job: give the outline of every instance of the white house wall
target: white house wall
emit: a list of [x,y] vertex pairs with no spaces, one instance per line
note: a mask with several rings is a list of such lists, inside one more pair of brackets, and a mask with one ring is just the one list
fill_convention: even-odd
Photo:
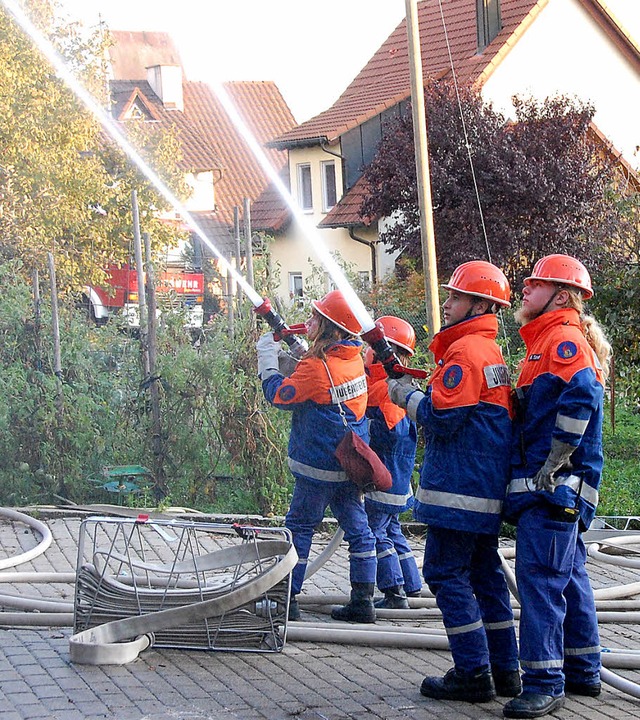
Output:
[[597,22],[577,0],[550,0],[486,82],[482,92],[485,99],[493,101],[494,107],[508,116],[514,115],[511,98],[514,94],[529,95],[542,99],[557,94],[568,94],[593,103],[596,110],[594,122],[633,167],[640,167],[640,158],[635,149],[640,143],[640,74],[621,53]]
[[[279,237],[271,247],[272,262],[280,271],[280,283],[277,293],[283,300],[289,297],[289,273],[302,273],[304,283],[311,277],[313,265],[322,267],[322,263],[313,246],[322,241],[329,252],[338,252],[345,262],[354,265],[356,271],[371,271],[371,253],[370,248],[350,238],[346,228],[322,229],[316,227],[328,214],[322,210],[322,193],[321,162],[335,160],[337,199],[342,197],[342,173],[341,160],[317,147],[289,150],[289,161],[292,198],[300,205],[298,189],[298,165],[308,163],[311,169],[311,180],[313,204],[312,211],[302,213],[307,225],[311,226],[311,237],[307,237],[299,223],[294,220],[284,236]],[[375,239],[375,233],[370,232],[368,237],[362,233],[366,239]],[[334,146],[332,150],[339,153],[339,146]]]

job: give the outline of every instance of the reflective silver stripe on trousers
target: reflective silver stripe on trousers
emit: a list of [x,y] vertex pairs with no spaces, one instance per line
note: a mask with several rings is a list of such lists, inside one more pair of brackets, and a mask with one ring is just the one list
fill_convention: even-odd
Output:
[[[556,477],[554,481],[556,487],[563,486],[569,486],[577,493],[579,489],[582,498],[594,506],[598,506],[599,492],[584,482],[580,489],[580,478],[574,475],[568,476]],[[533,478],[514,478],[510,483],[507,489],[507,494],[515,493],[534,492]]]
[[520,662],[521,666],[528,668],[535,669],[558,668],[562,668],[564,663],[562,659],[552,659],[544,661],[530,661],[524,660],[520,657]]
[[564,652],[565,656],[579,656],[600,653],[601,651],[601,646],[593,646],[581,648],[566,648],[565,646]]
[[492,623],[484,623],[485,630],[499,630],[511,628],[515,625],[513,620],[509,620],[505,621]]
[[298,566],[306,566],[308,562],[308,558],[299,558],[297,563],[295,564]]
[[396,554],[395,548],[391,548],[383,551],[382,552],[377,554],[377,558],[379,559]]
[[360,559],[367,558],[376,558],[376,552],[374,548],[374,550],[354,553],[349,553],[350,558],[356,558]]
[[294,460],[289,457],[288,460],[288,465],[291,471],[313,479],[331,482],[344,482],[348,480],[345,471],[333,471],[316,468]]
[[407,559],[414,558],[414,556],[412,552],[406,552],[408,553],[398,554],[398,557],[401,562],[402,561]]
[[436,506],[490,514],[500,514],[502,506],[502,500],[481,498],[473,496],[424,489],[420,487],[416,494],[416,498],[420,503]]
[[396,494],[379,491],[365,492],[365,497],[373,501],[396,506],[401,507],[405,505],[407,501],[411,498],[412,494],[411,492],[401,496]]
[[582,420],[558,414],[556,418],[556,427],[561,430],[577,435],[582,436],[586,430],[589,420]]
[[483,623],[482,620],[477,621],[477,622],[462,626],[454,627],[455,628],[447,627],[445,628],[448,636],[462,634],[474,631],[479,629],[483,627]]

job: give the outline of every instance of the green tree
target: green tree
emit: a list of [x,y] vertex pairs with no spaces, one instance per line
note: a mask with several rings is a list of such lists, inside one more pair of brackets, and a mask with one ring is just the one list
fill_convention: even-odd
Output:
[[[515,97],[515,121],[507,122],[470,87],[460,87],[460,107],[456,93],[448,81],[429,83],[426,90],[433,211],[439,272],[444,278],[461,262],[474,258],[488,259],[487,242],[494,262],[504,268],[516,283],[541,255],[563,251],[589,260],[590,269],[599,266],[611,253],[611,236],[619,231],[619,213],[610,193],[614,169],[607,153],[597,144],[589,129],[595,108],[567,97],[554,97],[543,102]],[[389,125],[376,157],[364,171],[370,190],[362,205],[361,215],[397,219],[380,237],[419,262],[421,254],[412,122],[410,117],[402,117]],[[477,181],[478,199],[473,180],[474,173]]]
[[[24,273],[46,266],[46,252],[54,252],[59,282],[62,288],[78,289],[90,280],[100,282],[106,264],[127,260],[131,233],[131,189],[137,189],[143,229],[150,233],[157,248],[176,243],[177,231],[159,219],[157,214],[169,205],[103,132],[97,121],[55,74],[34,44],[3,7],[0,12],[0,142],[3,151],[0,166],[0,212],[1,256],[5,258],[21,257]],[[70,66],[91,89],[106,88],[101,60],[106,39],[100,29],[89,33],[77,25],[59,21],[49,0],[31,0],[28,5],[35,24],[47,34]],[[179,149],[175,134],[140,123],[127,130],[134,144],[143,149],[149,162],[175,192],[184,193],[185,189],[176,161]]]

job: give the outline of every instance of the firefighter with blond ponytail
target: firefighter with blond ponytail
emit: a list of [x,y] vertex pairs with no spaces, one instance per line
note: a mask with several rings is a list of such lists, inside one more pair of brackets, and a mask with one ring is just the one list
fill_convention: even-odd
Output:
[[602,444],[603,399],[611,348],[596,320],[584,313],[583,303],[594,295],[586,266],[573,257],[556,253],[540,259],[524,283],[522,304],[515,316],[520,323],[526,350],[516,388],[518,402],[514,428],[511,478],[505,503],[505,518],[517,525],[516,575],[521,604],[520,635],[520,660],[523,671],[523,694],[505,705],[504,716],[510,718],[536,718],[551,712],[563,705],[565,692],[595,698],[600,692],[600,649],[594,597],[585,567],[586,552],[581,533],[589,527],[596,510],[603,463]]
[[302,588],[314,532],[328,506],[343,530],[349,549],[351,600],[346,606],[332,610],[334,619],[370,623],[375,622],[374,593],[376,573],[375,537],[369,527],[360,488],[347,477],[334,452],[349,428],[368,443],[369,436],[366,417],[367,387],[361,350],[362,345],[357,337],[362,327],[339,290],[334,290],[312,304],[313,312],[307,323],[307,333],[311,345],[289,378],[279,372],[280,343],[275,341],[271,331],[262,336],[257,342],[258,372],[266,399],[277,408],[292,412],[292,418],[288,452],[288,465],[295,479],[293,495],[284,525],[291,531],[299,560],[292,572],[289,620],[297,620],[300,616],[297,596]]
[[509,374],[496,339],[498,331],[497,308],[510,306],[510,287],[502,271],[490,262],[475,260],[458,266],[445,286],[449,294],[443,305],[444,326],[429,345],[437,364],[425,393],[412,386],[405,378],[388,380],[389,394],[424,431],[425,451],[414,509],[415,519],[428,525],[422,574],[434,594],[442,615],[455,667],[441,677],[425,677],[419,691],[429,698],[487,703],[498,695],[513,697],[520,691],[516,637],[507,584],[498,551],[502,504],[509,477],[509,455],[511,443],[511,388]]

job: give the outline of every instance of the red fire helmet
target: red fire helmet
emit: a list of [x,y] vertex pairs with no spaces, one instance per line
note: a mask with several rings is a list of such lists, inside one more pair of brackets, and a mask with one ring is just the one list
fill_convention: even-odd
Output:
[[336,325],[347,332],[354,335],[358,335],[362,330],[360,322],[356,319],[355,315],[348,304],[341,291],[337,290],[333,290],[325,295],[321,300],[316,301],[312,301],[313,308]]
[[588,301],[593,295],[593,291],[589,273],[584,265],[578,259],[562,254],[553,254],[541,258],[535,265],[531,275],[524,280],[525,286],[533,280],[538,280],[566,285],[578,288],[582,293],[584,299]]
[[443,288],[456,291],[490,300],[501,306],[510,307],[510,288],[507,278],[499,268],[491,263],[479,260],[474,260],[462,264],[455,269],[448,284],[442,284]]

